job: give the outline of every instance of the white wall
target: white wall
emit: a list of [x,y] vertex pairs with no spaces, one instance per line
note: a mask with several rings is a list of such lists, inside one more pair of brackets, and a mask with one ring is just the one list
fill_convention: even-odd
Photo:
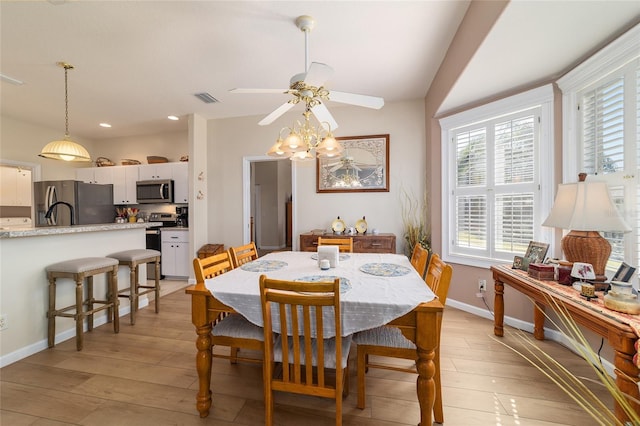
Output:
[[[298,245],[298,234],[317,228],[328,228],[338,215],[349,225],[354,225],[356,220],[366,216],[370,229],[376,228],[381,232],[395,233],[397,237],[397,251],[402,253],[404,245],[399,194],[400,187],[422,199],[425,187],[426,149],[423,100],[387,104],[380,110],[352,107],[330,108],[339,126],[334,136],[357,136],[361,135],[390,134],[390,193],[360,193],[316,194],[315,162],[295,163],[294,200],[294,227],[293,238],[294,250]],[[243,207],[242,168],[242,157],[263,155],[274,142],[281,128],[301,118],[301,112],[296,109],[269,126],[257,126],[260,117],[247,117],[209,121],[208,138],[209,211],[210,215],[209,240],[228,245],[242,245],[242,211]]]
[[140,161],[143,164],[147,164],[147,156],[160,156],[165,157],[171,162],[178,162],[181,156],[189,155],[188,134],[188,130],[181,130],[173,132],[167,132],[145,135],[138,135],[126,137],[105,139],[97,141],[94,143],[96,155],[108,158],[119,166],[123,159],[131,159]]
[[[41,180],[75,179],[75,168],[90,166],[91,163],[64,162],[58,160],[46,159],[38,156],[42,148],[48,143],[54,140],[58,140],[64,137],[64,128],[47,128],[2,115],[0,130],[0,161],[7,160],[37,164],[41,165]],[[71,139],[85,147],[93,158],[95,158],[94,142],[89,140],[74,137],[72,133]]]

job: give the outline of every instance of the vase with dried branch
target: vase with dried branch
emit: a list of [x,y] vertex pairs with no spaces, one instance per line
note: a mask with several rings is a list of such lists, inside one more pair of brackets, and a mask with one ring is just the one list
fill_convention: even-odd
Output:
[[430,223],[428,219],[428,208],[426,191],[422,200],[418,200],[416,196],[405,189],[401,187],[400,194],[400,201],[405,243],[405,253],[409,258],[416,244],[419,244],[427,250],[431,251],[431,240]]

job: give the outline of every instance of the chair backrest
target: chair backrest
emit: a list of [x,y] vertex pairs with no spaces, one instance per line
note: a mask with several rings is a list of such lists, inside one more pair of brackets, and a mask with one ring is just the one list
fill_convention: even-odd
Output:
[[241,246],[235,247],[230,248],[231,257],[233,262],[234,268],[236,268],[242,265],[258,258],[257,250],[254,242],[253,241],[249,243]]
[[337,245],[339,248],[339,252],[343,252],[352,253],[353,251],[353,238],[349,237],[350,238],[328,238],[318,237],[318,246],[329,245]]
[[[335,348],[335,359],[332,351],[330,359],[326,355],[330,347],[323,330],[324,321],[330,318],[335,324],[336,336],[341,336],[339,277],[332,282],[301,282],[270,279],[263,274],[260,278],[260,289],[264,323],[265,339],[264,345],[265,383],[269,382],[271,390],[276,390],[334,398],[342,393],[343,384],[342,345],[342,338],[330,339]],[[325,368],[335,368],[336,383],[334,387],[326,381]],[[273,377],[273,369],[274,359],[282,364],[282,377]],[[280,323],[279,334],[273,333],[273,314]],[[275,345],[275,339],[280,339],[281,344]],[[277,355],[281,347],[281,357]],[[317,367],[314,375],[313,365]]]
[[424,278],[427,267],[427,262],[429,258],[429,253],[420,243],[416,243],[414,247],[410,261],[412,265],[416,270],[420,276]]
[[204,279],[211,278],[234,269],[229,252],[227,251],[204,258],[194,258],[193,263],[196,281],[199,283],[204,283]]
[[442,304],[445,305],[452,276],[452,267],[444,262],[438,255],[434,253],[431,258],[425,279],[426,283],[437,296]]

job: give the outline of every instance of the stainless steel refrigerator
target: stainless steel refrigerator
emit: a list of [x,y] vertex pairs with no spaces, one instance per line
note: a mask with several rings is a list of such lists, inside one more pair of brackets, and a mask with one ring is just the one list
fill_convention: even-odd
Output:
[[[73,224],[77,225],[90,224],[113,223],[116,215],[113,200],[113,184],[91,184],[79,181],[69,180],[60,181],[46,181],[34,182],[35,218],[37,227],[50,226],[70,226],[73,214]],[[45,216],[49,208],[56,202],[63,202],[69,205],[59,204],[54,207],[50,218],[48,220]]]

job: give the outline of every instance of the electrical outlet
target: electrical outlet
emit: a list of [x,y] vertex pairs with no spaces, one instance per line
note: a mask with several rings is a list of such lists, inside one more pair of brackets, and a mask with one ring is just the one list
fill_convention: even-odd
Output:
[[8,328],[7,314],[1,314],[0,317],[0,330],[4,330]]
[[486,280],[484,279],[479,279],[478,282],[478,290],[481,292],[485,292],[486,290]]

